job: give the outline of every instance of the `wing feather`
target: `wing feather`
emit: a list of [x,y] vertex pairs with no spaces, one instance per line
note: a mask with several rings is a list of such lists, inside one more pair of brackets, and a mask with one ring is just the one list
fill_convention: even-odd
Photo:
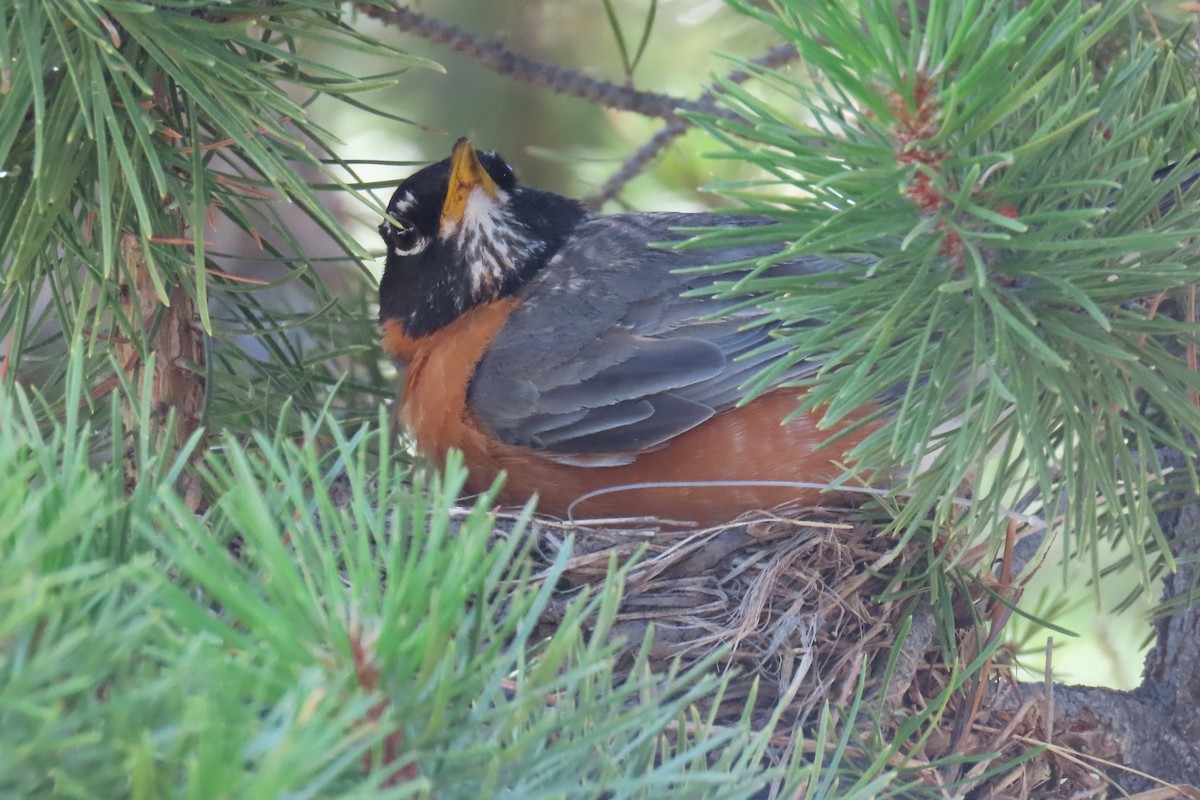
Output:
[[[731,301],[702,296],[680,299],[682,293],[710,285],[712,278],[675,270],[762,257],[775,251],[771,245],[723,250],[674,250],[651,247],[656,243],[687,238],[671,228],[704,224],[722,226],[765,224],[764,218],[670,214],[623,214],[586,220],[540,273],[520,290],[521,303],[478,366],[469,390],[469,401],[477,417],[504,441],[537,449],[562,462],[600,466],[627,462],[732,407],[741,396],[739,387],[785,352],[771,347],[773,323]],[[772,267],[768,275],[814,274],[839,268],[834,262],[811,258]],[[800,359],[780,375],[780,383],[810,373],[817,365]]]

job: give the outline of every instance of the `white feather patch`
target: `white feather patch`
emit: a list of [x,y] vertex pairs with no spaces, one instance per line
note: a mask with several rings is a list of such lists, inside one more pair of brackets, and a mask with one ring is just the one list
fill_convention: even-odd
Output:
[[415,204],[415,199],[411,192],[406,191],[404,195],[395,199],[388,210],[391,215],[398,218],[406,214]]
[[508,203],[509,194],[499,189],[493,198],[483,189],[475,188],[467,198],[460,220],[445,220],[438,235],[444,240],[451,239],[470,267],[471,290],[479,294],[486,288],[501,281],[505,274],[516,269],[519,263],[536,252],[536,244],[530,240],[525,230],[512,216]]
[[392,252],[397,256],[411,256],[424,250],[430,243],[428,238],[424,237],[420,237],[413,245],[407,248],[402,248],[398,246],[392,248]]

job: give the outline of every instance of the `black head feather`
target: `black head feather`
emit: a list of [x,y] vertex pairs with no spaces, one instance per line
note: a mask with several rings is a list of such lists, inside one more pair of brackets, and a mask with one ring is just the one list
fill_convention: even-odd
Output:
[[544,265],[586,215],[577,202],[555,194],[518,185],[511,167],[497,153],[475,151],[476,159],[496,186],[494,193],[476,190],[461,220],[443,220],[443,209],[450,187],[452,164],[450,157],[420,170],[399,184],[388,205],[389,218],[378,227],[387,249],[384,274],[380,284],[380,320],[397,320],[409,336],[418,337],[437,331],[473,306],[513,293]]

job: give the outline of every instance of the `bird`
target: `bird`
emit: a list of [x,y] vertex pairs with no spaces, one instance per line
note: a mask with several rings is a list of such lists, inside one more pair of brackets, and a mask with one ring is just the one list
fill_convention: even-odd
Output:
[[[460,450],[469,474],[465,491],[482,494],[503,474],[498,503],[518,506],[536,496],[538,512],[562,518],[602,520],[653,519],[710,526],[785,504],[816,505],[830,498],[819,488],[844,476],[851,449],[880,426],[878,407],[857,408],[830,427],[820,427],[823,407],[796,413],[804,394],[794,383],[815,373],[820,364],[772,346],[778,325],[748,303],[711,292],[712,277],[683,269],[762,258],[778,250],[778,244],[699,250],[659,246],[689,239],[697,230],[770,224],[761,216],[724,213],[631,212],[592,216],[578,201],[519,183],[505,158],[461,138],[448,158],[414,172],[396,187],[379,230],[387,252],[378,295],[382,345],[404,374],[396,414],[420,453],[442,465],[452,449]],[[814,275],[840,269],[836,261],[804,257],[768,266],[764,276]],[[778,369],[766,391],[741,405],[743,384],[774,364]]]

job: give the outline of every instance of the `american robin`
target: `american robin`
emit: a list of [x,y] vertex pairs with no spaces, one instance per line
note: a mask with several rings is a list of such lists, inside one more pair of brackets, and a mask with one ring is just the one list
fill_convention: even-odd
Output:
[[[441,463],[452,447],[461,450],[470,473],[468,490],[483,491],[504,471],[500,502],[517,504],[537,494],[539,511],[561,516],[612,517],[647,516],[712,524],[788,502],[819,503],[820,490],[783,484],[824,484],[842,475],[846,452],[876,428],[870,408],[861,409],[832,428],[817,430],[820,409],[783,422],[800,404],[801,391],[783,385],[811,373],[818,365],[802,360],[779,371],[770,390],[739,408],[739,386],[784,355],[770,344],[773,325],[743,303],[688,292],[711,285],[711,278],[678,269],[759,258],[772,248],[665,249],[651,245],[687,239],[698,228],[762,225],[764,218],[718,214],[632,213],[590,217],[576,200],[517,184],[512,168],[495,152],[479,152],[460,138],[450,158],[417,171],[396,189],[380,229],[388,251],[379,294],[384,347],[406,370],[398,416],[422,453]],[[769,277],[836,270],[833,262],[809,257],[770,267]]]

